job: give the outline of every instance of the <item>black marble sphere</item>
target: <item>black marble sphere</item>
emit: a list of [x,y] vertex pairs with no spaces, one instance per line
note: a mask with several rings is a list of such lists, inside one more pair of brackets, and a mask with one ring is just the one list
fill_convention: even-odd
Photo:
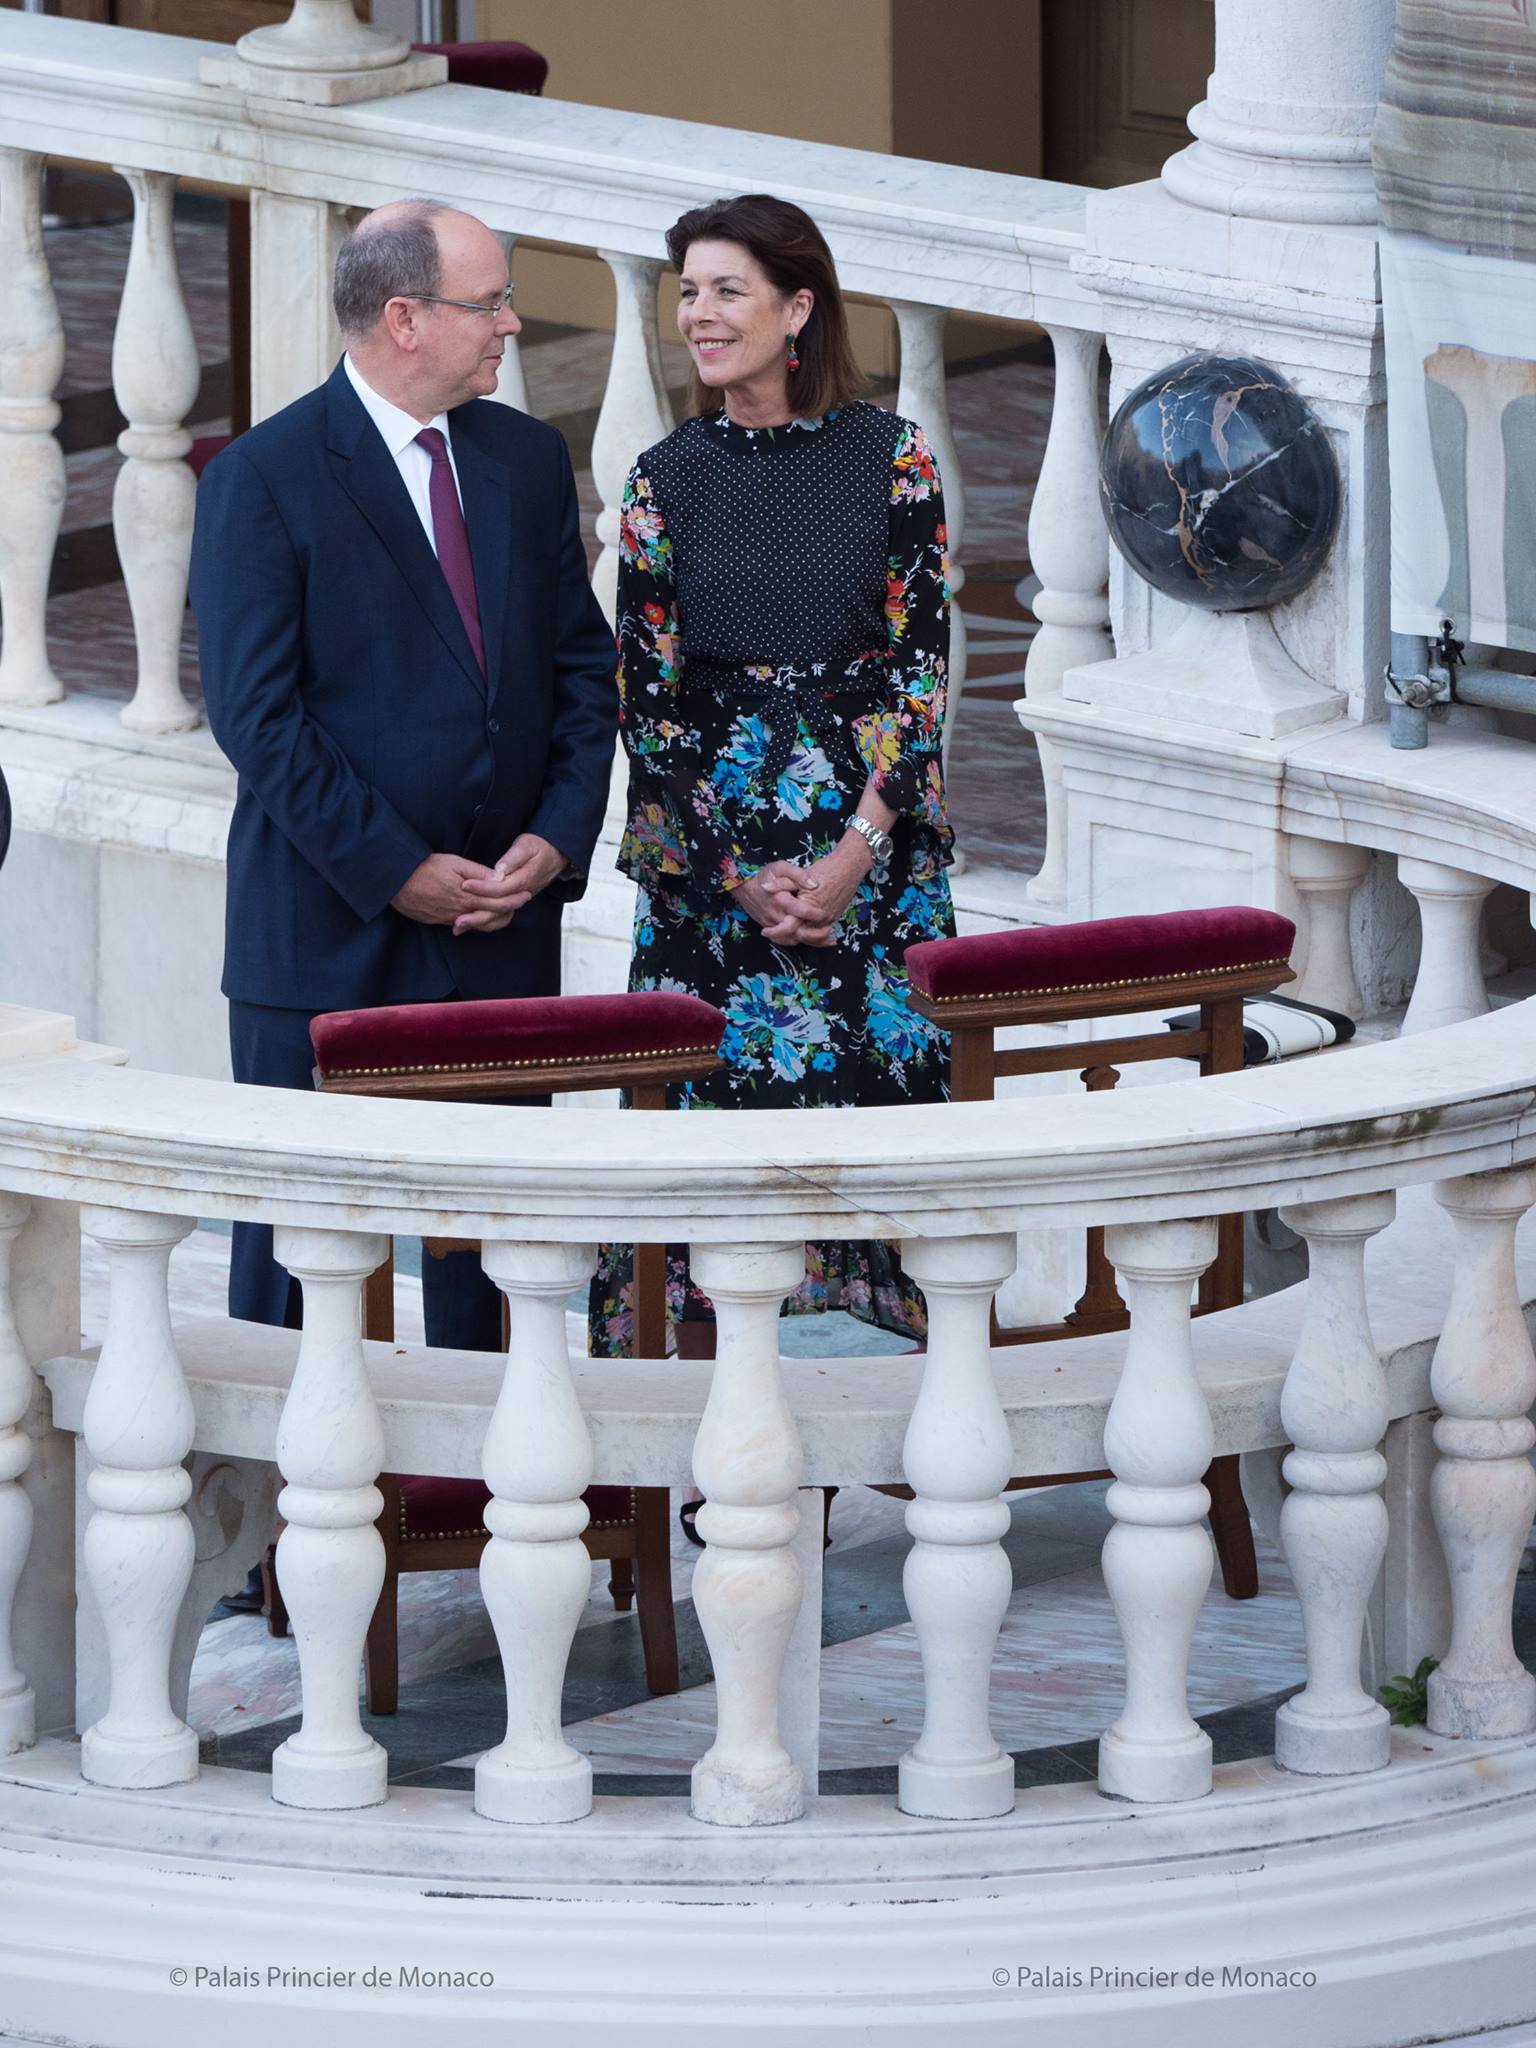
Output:
[[1319,572],[1330,550],[1338,522],[1341,488],[1336,457],[1320,420],[1277,371],[1255,358],[1196,353],[1141,382],[1116,411],[1103,446],[1100,465],[1101,499],[1116,546],[1140,576],[1171,598],[1207,610],[1238,611],[1269,607],[1295,596]]

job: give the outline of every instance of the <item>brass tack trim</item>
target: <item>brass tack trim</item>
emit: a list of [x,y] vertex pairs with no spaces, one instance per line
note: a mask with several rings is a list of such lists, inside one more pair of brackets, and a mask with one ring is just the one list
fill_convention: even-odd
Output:
[[[470,1528],[446,1531],[414,1532],[409,1528],[407,1504],[402,1496],[399,1505],[399,1540],[405,1544],[443,1540],[458,1540],[490,1535],[488,1530],[482,1523]],[[635,1490],[632,1486],[629,1491],[629,1513],[625,1517],[607,1521],[589,1521],[588,1529],[600,1530],[630,1526],[635,1521],[637,1510]]]
[[559,1056],[539,1059],[480,1061],[457,1064],[444,1063],[331,1069],[324,1079],[400,1076],[418,1074],[467,1074],[484,1072],[593,1066],[618,1061],[631,1061],[718,1053],[718,1045],[712,1043],[615,1053]]
[[1171,973],[1089,983],[1027,989],[1016,987],[979,993],[936,996],[921,990],[935,1006],[993,1000],[1009,996],[1054,997],[1150,986],[1186,979],[1243,974],[1265,969],[1289,966],[1288,959],[1273,959],[1239,964],[1221,968],[1179,970]]

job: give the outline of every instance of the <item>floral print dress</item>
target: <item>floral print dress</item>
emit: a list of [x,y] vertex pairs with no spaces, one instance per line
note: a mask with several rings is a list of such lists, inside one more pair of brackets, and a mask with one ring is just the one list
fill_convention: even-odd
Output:
[[[638,884],[630,989],[688,990],[721,1008],[727,1019],[723,1073],[672,1090],[673,1105],[691,1109],[902,1104],[946,1097],[948,1040],[910,1006],[905,946],[955,929],[945,869],[950,856],[940,755],[949,637],[941,479],[920,428],[863,401],[822,418],[751,431],[720,415],[692,419],[639,459],[622,505],[617,609],[622,732],[630,762],[629,814],[619,864]],[[898,816],[891,862],[870,872],[842,918],[835,947],[786,949],[769,941],[732,891],[772,860],[809,864],[834,848],[870,776]],[[923,1299],[887,1243],[810,1244],[805,1282],[786,1306],[791,1314],[835,1307],[911,1337],[927,1334]],[[593,1283],[590,1334],[593,1355],[624,1355],[632,1348],[631,1257],[627,1247],[606,1246]],[[668,1258],[671,1316],[708,1317],[711,1307],[689,1282],[684,1249]]]

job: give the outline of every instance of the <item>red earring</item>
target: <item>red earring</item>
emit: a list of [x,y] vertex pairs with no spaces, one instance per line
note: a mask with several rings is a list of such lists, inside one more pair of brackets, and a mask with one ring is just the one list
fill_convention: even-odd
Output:
[[796,346],[797,338],[794,332],[790,331],[787,335],[787,354],[786,363],[787,369],[791,372],[797,371],[800,366],[800,360]]

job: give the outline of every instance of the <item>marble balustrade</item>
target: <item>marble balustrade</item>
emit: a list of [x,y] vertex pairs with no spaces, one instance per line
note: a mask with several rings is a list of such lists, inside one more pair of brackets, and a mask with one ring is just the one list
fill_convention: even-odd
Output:
[[[1094,503],[1099,335],[1093,301],[1071,274],[1085,195],[1078,187],[886,158],[877,171],[859,152],[555,102],[528,101],[511,133],[495,92],[454,87],[450,114],[431,85],[374,103],[362,122],[315,104],[276,133],[254,117],[239,91],[204,82],[218,70],[177,37],[135,35],[125,60],[119,31],[26,17],[0,27],[0,246],[17,286],[0,311],[0,600],[6,623],[0,713],[61,697],[47,654],[46,589],[65,485],[52,429],[63,346],[39,224],[40,179],[50,150],[81,155],[80,135],[128,181],[135,204],[132,252],[116,323],[113,390],[126,417],[113,517],[139,652],[137,686],[121,717],[134,732],[168,734],[197,722],[176,675],[195,491],[183,459],[199,372],[169,228],[177,178],[211,176],[252,193],[252,409],[260,419],[325,378],[340,346],[328,300],[332,257],[349,215],[405,190],[429,190],[486,218],[513,254],[518,235],[595,250],[613,274],[616,316],[608,375],[593,441],[593,475],[601,496],[594,588],[612,615],[622,486],[633,459],[675,424],[658,351],[657,304],[664,227],[705,191],[794,188],[828,234],[846,287],[889,302],[900,338],[899,409],[926,428],[945,476],[952,590],[962,590],[965,492],[947,406],[943,337],[951,310],[1049,321],[1059,367],[1058,412],[1032,526],[1045,627],[1029,660],[1030,691],[1049,691],[1066,665],[1108,651],[1105,543]],[[965,614],[953,609],[949,725],[959,715],[966,670]],[[512,342],[496,396],[516,405],[527,395]],[[1036,890],[1043,905],[1059,899],[1058,850]],[[643,195],[630,174],[637,157],[652,167]]]
[[[1207,1392],[1192,1366],[1190,1293],[1214,1251],[1211,1210],[1279,1206],[1312,1248],[1312,1272],[1280,1414],[1292,1444],[1281,1528],[1306,1626],[1309,1683],[1277,1721],[1277,1756],[1293,1774],[1373,1774],[1388,1762],[1382,1713],[1359,1685],[1365,1614],[1390,1542],[1380,1446],[1389,1420],[1364,1259],[1400,1188],[1432,1180],[1456,1231],[1455,1279],[1435,1360],[1434,1518],[1452,1571],[1449,1651],[1431,1694],[1432,1729],[1499,1739],[1536,1731],[1536,1687],[1509,1642],[1514,1573],[1532,1508],[1527,1411],[1536,1382],[1513,1272],[1514,1228],[1532,1200],[1536,1141],[1522,1112],[1536,1079],[1524,1006],[1314,1062],[1120,1096],[928,1108],[912,1115],[909,1157],[893,1167],[874,1112],[828,1111],[682,1120],[663,1190],[628,1114],[534,1111],[492,1146],[475,1134],[483,1116],[348,1098],[273,1099],[262,1136],[265,1192],[253,1195],[244,1090],[51,1057],[0,1064],[0,1248],[16,1253],[33,1199],[75,1202],[112,1269],[110,1324],[82,1417],[90,1509],[80,1564],[103,1623],[111,1685],[78,1753],[85,1782],[144,1794],[197,1779],[196,1737],[174,1710],[173,1636],[193,1565],[186,1457],[198,1447],[195,1414],[169,1308],[168,1264],[195,1214],[274,1220],[278,1255],[303,1285],[307,1315],[269,1451],[283,1478],[278,1566],[302,1667],[303,1722],[273,1757],[270,1794],[279,1805],[344,1813],[387,1800],[387,1757],[358,1721],[357,1669],[382,1570],[376,1485],[386,1442],[359,1330],[359,1296],[392,1231],[467,1230],[508,1299],[512,1336],[504,1385],[479,1455],[493,1497],[482,1579],[506,1665],[508,1733],[477,1769],[475,1809],[485,1820],[562,1824],[592,1810],[591,1767],[558,1732],[561,1682],[587,1580],[582,1493],[594,1474],[592,1439],[566,1349],[564,1302],[592,1269],[596,1241],[638,1231],[686,1240],[720,1315],[720,1355],[698,1416],[692,1473],[707,1497],[695,1597],[717,1679],[717,1735],[694,1769],[694,1821],[730,1830],[795,1822],[809,1798],[784,1714],[786,1659],[803,1592],[796,1549],[805,1456],[777,1354],[777,1310],[800,1272],[800,1242],[833,1228],[898,1234],[931,1306],[931,1341],[905,1431],[911,1549],[904,1578],[924,1672],[923,1732],[899,1771],[901,1813],[964,1823],[1014,1811],[1012,1767],[987,1725],[992,1652],[1009,1591],[1001,1494],[1014,1458],[986,1334],[993,1296],[1014,1269],[1018,1230],[1100,1221],[1132,1318],[1102,1436],[1113,1479],[1104,1579],[1125,1641],[1125,1706],[1100,1743],[1101,1790],[1150,1807],[1194,1801],[1212,1787],[1210,1744],[1187,1711],[1188,1642],[1212,1569],[1202,1477],[1215,1441]],[[59,1562],[29,1551],[35,1476],[26,1430],[34,1374],[12,1311],[38,1279],[23,1265],[0,1291],[0,1738],[14,1753],[33,1741],[32,1681],[8,1646],[7,1616],[28,1574]],[[852,1449],[835,1478],[858,1479],[876,1455]],[[109,1128],[110,1149],[77,1139]]]

